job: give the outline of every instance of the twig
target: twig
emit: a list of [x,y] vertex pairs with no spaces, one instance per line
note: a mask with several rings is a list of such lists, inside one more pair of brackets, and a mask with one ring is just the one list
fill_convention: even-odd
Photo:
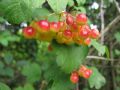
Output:
[[76,90],[79,90],[79,81],[76,85]]
[[104,2],[105,1],[101,0],[100,12],[101,20],[101,35],[102,33],[101,40],[101,44],[104,44],[104,32],[103,34],[104,30],[105,23],[104,20]]
[[102,36],[112,28],[115,26],[113,25],[116,25],[120,20],[120,15],[118,15],[114,20],[109,23],[103,31],[103,34],[102,32],[100,38]]
[[[111,64],[111,71],[113,83],[113,89],[115,90],[117,85],[116,84],[115,77],[115,73],[113,72],[115,72],[113,67],[114,65],[114,61],[112,61]],[[110,45],[110,55],[113,60],[113,53],[112,52],[113,48],[113,44],[111,42]]]
[[119,13],[120,13],[120,8],[119,3],[115,0],[113,0]]
[[111,59],[98,56],[87,56],[87,59],[97,59],[109,61],[119,61],[120,59]]

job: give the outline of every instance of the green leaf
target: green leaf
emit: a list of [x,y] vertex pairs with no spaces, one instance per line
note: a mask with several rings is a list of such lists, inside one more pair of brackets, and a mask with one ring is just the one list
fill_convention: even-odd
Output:
[[0,90],[11,90],[6,84],[2,83],[0,83]]
[[120,32],[117,32],[115,35],[115,37],[118,43],[119,41],[120,43]]
[[85,7],[81,6],[79,7],[73,7],[78,11],[79,11],[83,13],[86,13],[86,11]]
[[91,45],[102,55],[104,55],[106,52],[106,46],[99,44],[96,40],[92,40],[92,41]]
[[52,22],[53,21],[57,21],[55,22],[59,21],[60,17],[59,15],[53,14],[54,15],[50,15],[48,18],[48,21]]
[[29,64],[23,67],[22,73],[25,77],[26,76],[28,82],[34,83],[35,82],[40,80],[41,74],[41,69],[39,65],[35,63],[31,63],[33,64]]
[[24,86],[24,90],[34,90],[33,86],[29,84],[27,84]]
[[115,48],[115,53],[118,57],[120,54],[120,50],[116,49]]
[[[75,84],[71,83],[70,78],[69,79],[70,75],[69,74],[65,74],[63,71],[58,68],[57,68],[55,73],[54,74],[54,78],[52,79],[53,81],[53,83],[50,89],[48,90],[73,90],[75,88]],[[57,65],[56,67],[58,67]],[[58,71],[57,72],[57,70],[58,70]],[[56,73],[58,74],[55,74]],[[64,84],[63,85],[63,83],[64,83]]]
[[[52,86],[49,90],[72,90],[74,86],[69,80],[65,80],[61,79],[63,80],[58,80],[54,82]],[[64,79],[65,79],[65,78],[64,77]],[[64,83],[64,84],[63,85],[63,83]]]
[[100,89],[106,82],[106,80],[105,79],[97,69],[97,68],[94,67],[90,68],[94,71],[93,72],[90,78],[88,79],[90,87],[92,88],[95,87],[96,89]]
[[14,70],[12,68],[8,67],[4,68],[0,68],[1,73],[0,74],[0,75],[9,77],[13,77],[14,75]]
[[68,0],[47,0],[48,2],[48,3],[53,10],[54,11],[57,13],[59,13],[66,10],[66,7],[68,3]]
[[84,5],[86,2],[86,0],[76,0],[79,6],[80,5]]
[[[47,9],[43,8],[36,8],[33,13],[33,18],[34,16],[35,20],[39,20],[46,19],[46,18],[50,13]],[[41,13],[42,13],[42,14],[41,15]]]
[[[8,46],[9,42],[19,41],[20,39],[21,38],[15,35],[13,35],[8,31],[4,31],[6,32],[1,32],[0,39],[0,44],[2,44],[4,46]],[[11,38],[11,36],[12,36],[12,37]]]
[[4,63],[0,61],[0,68],[1,70],[4,66]]
[[26,6],[27,4],[29,8],[30,7],[34,9],[35,8],[42,7],[42,4],[47,0],[24,0],[22,1],[26,3]]
[[72,71],[76,69],[82,64],[86,57],[88,53],[88,47],[86,46],[81,46],[69,45],[71,46],[61,45],[55,44],[54,46],[57,56],[57,63],[61,68],[63,70],[67,73],[71,73]]
[[8,67],[4,69],[4,75],[6,76],[13,77],[14,75],[14,70],[12,68]]
[[110,53],[108,47],[106,47],[106,50],[105,50],[107,58],[110,58]]
[[74,6],[74,1],[72,0],[68,0],[68,6]]
[[20,87],[15,88],[15,90],[35,90],[33,86],[31,84],[27,84],[23,87],[19,86]]
[[6,21],[3,17],[0,17],[0,23],[2,23]]
[[0,10],[8,21],[15,24],[18,24],[24,21],[31,21],[32,19],[32,14],[35,9],[41,7],[41,5],[46,1],[44,0],[34,0],[36,1],[32,0],[2,0],[0,3],[0,7],[1,9]]
[[13,60],[13,56],[10,52],[6,52],[4,58],[5,62],[8,64],[10,64]]

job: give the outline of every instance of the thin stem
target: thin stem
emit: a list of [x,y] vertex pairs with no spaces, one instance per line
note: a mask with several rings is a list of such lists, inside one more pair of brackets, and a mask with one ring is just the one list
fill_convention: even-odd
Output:
[[120,13],[120,8],[119,3],[115,0],[113,0],[119,13]]
[[106,58],[98,56],[87,56],[87,59],[98,59],[108,61],[119,61],[120,59],[113,59],[109,58],[111,59],[107,58]]
[[101,40],[101,44],[104,44],[104,32],[103,34],[105,24],[104,19],[104,2],[105,1],[101,0],[100,12],[101,20],[101,35],[102,33]]

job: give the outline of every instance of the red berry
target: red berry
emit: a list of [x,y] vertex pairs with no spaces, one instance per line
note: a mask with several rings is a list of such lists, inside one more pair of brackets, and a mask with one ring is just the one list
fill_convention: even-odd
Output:
[[90,29],[88,25],[85,25],[81,27],[79,33],[80,37],[83,38],[88,38],[90,34]]
[[71,30],[67,29],[63,32],[63,36],[67,39],[71,39],[72,38],[72,34]]
[[76,23],[74,22],[71,26],[70,25],[71,29],[73,32],[77,32],[78,31],[78,27]]
[[76,83],[79,81],[79,77],[78,73],[74,72],[73,72],[70,77],[71,82],[75,84]]
[[92,37],[90,38],[97,39],[100,35],[100,34],[98,30],[96,29],[92,29],[91,32],[90,36]]
[[41,20],[37,22],[38,25],[40,29],[39,30],[40,32],[44,31],[43,32],[49,31],[50,27],[49,22],[46,20]]
[[92,72],[92,70],[88,69],[84,71],[86,72],[83,73],[83,77],[86,79],[87,79],[91,76]]
[[84,41],[85,46],[86,45],[90,45],[91,41],[91,39],[90,38],[86,38]]
[[56,22],[51,22],[50,25],[50,30],[54,32],[58,32],[60,29],[60,23]]
[[34,38],[36,36],[36,32],[35,29],[29,26],[23,29],[23,33],[24,37],[25,37],[29,39]]
[[74,21],[73,17],[69,14],[67,14],[66,18],[66,22],[68,25],[72,25],[74,22]]
[[85,14],[81,13],[80,15],[79,13],[76,17],[76,20],[77,24],[78,24],[83,25],[81,24],[86,24],[88,19],[87,20],[87,16]]
[[88,69],[83,65],[79,68],[78,73],[80,76],[83,76],[83,73]]
[[79,76],[78,72],[77,71],[73,71],[72,74],[73,75]]
[[61,21],[58,22],[60,26],[60,31],[64,31],[65,30],[67,26],[65,22]]

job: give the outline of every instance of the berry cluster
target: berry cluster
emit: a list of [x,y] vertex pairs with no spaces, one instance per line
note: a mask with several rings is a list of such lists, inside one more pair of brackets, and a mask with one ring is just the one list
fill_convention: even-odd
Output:
[[79,80],[79,76],[84,78],[87,79],[91,76],[92,72],[92,70],[87,68],[88,67],[86,67],[82,65],[79,69],[80,70],[72,72],[71,76],[70,77],[71,82],[73,83],[77,83]]
[[73,44],[75,43],[79,45],[89,45],[91,41],[91,37],[93,39],[97,39],[99,36],[99,31],[97,29],[93,29],[91,30],[87,23],[88,19],[86,15],[82,13],[79,14],[74,17],[70,14],[65,12],[64,11],[61,15],[62,21],[54,22],[49,22],[46,20],[34,21],[30,24],[31,25],[23,29],[23,34],[26,38],[30,39],[34,38],[38,39],[42,41],[46,41],[51,42],[52,40],[56,40],[58,43],[63,44]]

